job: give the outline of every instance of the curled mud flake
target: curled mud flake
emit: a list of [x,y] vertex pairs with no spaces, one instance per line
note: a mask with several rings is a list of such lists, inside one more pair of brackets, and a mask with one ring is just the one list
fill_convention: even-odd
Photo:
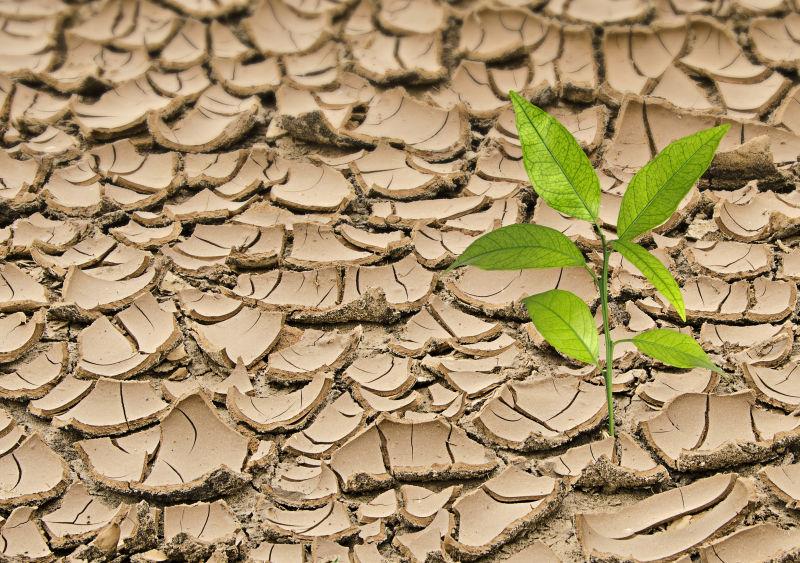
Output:
[[304,16],[297,13],[281,0],[262,0],[255,9],[252,15],[244,20],[244,25],[247,32],[254,45],[265,55],[273,54],[277,55],[301,53],[309,51],[322,43],[330,34],[331,18],[330,14],[321,14],[313,16]]
[[538,46],[546,36],[548,27],[547,21],[525,9],[481,7],[476,9],[467,16],[462,27],[459,48],[468,58],[487,62],[505,59]]
[[150,354],[139,351],[133,339],[124,334],[104,316],[100,317],[78,335],[78,359],[77,372],[83,375],[96,378],[105,377],[120,379],[126,379],[154,365],[159,358],[157,354]]
[[270,192],[271,200],[295,210],[301,211],[334,212],[341,211],[346,208],[354,197],[352,186],[340,172],[326,165],[316,165],[308,163],[295,161],[290,161],[285,163],[288,168],[288,180],[284,183],[273,186]]
[[710,19],[699,19],[692,23],[690,30],[690,49],[688,54],[681,58],[681,62],[690,68],[713,79],[744,83],[752,83],[762,79],[770,72],[768,68],[751,63],[737,42],[734,33],[725,26]]
[[42,561],[51,561],[54,557],[49,547],[46,539],[35,519],[36,508],[32,506],[22,506],[13,510],[9,516],[2,523],[0,527],[0,553],[11,560]]
[[344,240],[354,246],[377,254],[384,255],[392,253],[408,246],[411,241],[401,230],[394,230],[387,232],[375,232],[368,230],[356,228],[351,225],[343,224],[338,227],[338,231]]
[[336,541],[354,536],[358,533],[358,528],[351,523],[349,512],[344,504],[340,500],[335,500],[317,509],[299,510],[286,510],[273,506],[267,505],[262,512],[263,526],[271,533],[283,538],[309,541],[318,538]]
[[494,442],[516,450],[537,450],[550,448],[566,443],[577,435],[597,427],[606,415],[602,388],[574,379],[548,378],[524,383],[508,383],[502,386],[495,396],[485,403],[475,422],[486,437]]
[[240,525],[235,515],[224,500],[218,500],[211,503],[200,502],[189,505],[179,505],[167,506],[164,510],[164,539],[166,543],[172,543],[179,535],[184,534],[192,540],[207,544],[220,543],[233,536],[240,529]]
[[8,115],[9,122],[15,127],[20,128],[42,126],[56,123],[64,116],[68,110],[69,99],[51,94],[28,87],[23,84],[17,84],[9,106]]
[[116,516],[121,514],[130,507],[124,503],[115,507],[107,505],[99,498],[89,493],[84,483],[74,483],[65,493],[58,508],[47,513],[41,518],[42,524],[50,537],[51,545],[59,549],[69,547],[88,542]]
[[212,324],[193,323],[193,333],[203,351],[207,354],[219,365],[233,367],[238,359],[242,358],[246,366],[250,367],[268,353],[277,342],[283,325],[284,315],[280,313],[263,311],[245,306],[231,318]]
[[271,353],[268,359],[268,368],[266,373],[268,377],[284,381],[310,381],[318,373],[333,371],[337,371],[350,362],[361,338],[362,328],[358,326],[351,331],[347,332],[332,331],[328,332],[314,329],[305,330],[297,342],[287,347]]
[[399,505],[397,493],[394,489],[391,489],[379,494],[369,501],[360,503],[357,510],[357,517],[359,522],[363,524],[371,523],[381,519],[388,519],[392,517],[397,513]]
[[331,457],[330,467],[338,475],[344,492],[351,492],[388,487],[394,480],[385,465],[381,435],[377,427],[373,424],[350,439],[334,451]]
[[241,274],[237,279],[237,284],[230,294],[246,301],[255,304],[262,308],[292,312],[294,316],[306,316],[313,317],[323,315],[332,310],[339,302],[342,283],[340,274],[337,267],[329,267],[302,272],[287,270],[276,270],[263,274]]
[[515,466],[510,466],[478,488],[459,497],[453,504],[453,510],[459,517],[458,530],[447,534],[444,540],[446,550],[464,560],[472,560],[492,553],[552,513],[560,503],[563,492],[561,482],[550,477],[536,477]]
[[727,280],[755,277],[770,270],[773,262],[772,252],[767,245],[755,243],[751,244],[731,241],[699,241],[687,248],[686,257],[690,264],[699,272],[717,276]]
[[128,492],[130,482],[140,482],[144,477],[147,463],[159,448],[160,430],[158,425],[150,428],[121,437],[115,438],[104,437],[76,441],[74,445],[85,465],[94,479],[108,487]]
[[657,84],[650,92],[650,97],[662,98],[677,107],[688,110],[705,111],[713,113],[719,111],[708,98],[706,93],[697,82],[692,79],[684,70],[675,65],[669,65],[657,80]]
[[798,544],[800,540],[800,535],[795,529],[785,530],[771,523],[760,523],[755,525],[742,528],[699,549],[701,560],[710,563],[722,563],[738,558],[743,561],[749,559],[756,560],[761,559],[779,561],[788,561],[800,555]]
[[452,501],[461,493],[461,486],[456,485],[447,487],[439,491],[433,491],[423,487],[412,485],[401,485],[400,490],[400,497],[402,501],[402,506],[399,512],[402,518],[416,527],[426,527],[432,522],[440,510],[451,505]]
[[285,55],[283,61],[286,71],[286,77],[294,86],[313,90],[329,88],[337,84],[339,73],[340,46],[330,40],[309,53]]
[[225,404],[229,388],[234,387],[243,394],[251,395],[255,392],[251,378],[240,358],[236,366],[222,381],[211,375],[207,374],[198,378],[190,378],[180,381],[163,380],[160,387],[165,398],[173,402],[186,394],[195,392],[201,389],[212,398],[214,402]]
[[171,125],[167,125],[158,113],[150,113],[148,117],[148,126],[156,141],[164,147],[188,152],[204,152],[220,148],[235,142],[245,135],[254,124],[256,114],[260,105],[255,96],[243,99],[229,95],[220,85],[215,85],[203,92],[198,99],[194,107]]
[[412,391],[407,394],[400,394],[393,396],[386,396],[373,393],[363,388],[357,388],[353,390],[353,394],[362,406],[372,415],[377,413],[394,414],[399,414],[404,413],[410,409],[416,408],[421,401],[422,397],[417,391]]
[[0,312],[32,311],[48,304],[48,298],[44,286],[14,264],[9,262],[0,266]]
[[102,378],[95,385],[92,391],[66,412],[54,416],[52,422],[56,428],[65,427],[75,428],[85,435],[96,436],[120,434],[143,427],[153,422],[169,407],[156,393],[147,381],[118,381]]
[[[134,489],[143,493],[156,496],[188,494],[192,492],[206,496],[222,494],[226,490],[237,488],[249,480],[249,475],[242,472],[248,452],[248,439],[223,421],[205,396],[201,394],[193,394],[184,397],[174,404],[160,424],[160,442],[150,472],[142,482],[130,484]],[[221,490],[208,489],[210,482],[221,482]]]
[[[603,0],[599,2],[594,2],[587,0],[575,0],[568,3],[565,14],[572,19],[597,25],[604,25],[612,23],[631,23],[644,20],[653,8],[643,0]],[[551,2],[548,6],[548,11],[555,15],[563,15],[560,9],[561,3]]]
[[304,563],[306,560],[305,545],[301,544],[271,543],[265,542],[260,544],[257,548],[252,549],[248,554],[248,559],[256,563],[270,563],[274,562],[289,563]]
[[199,18],[217,18],[239,10],[245,7],[248,3],[244,0],[168,0],[167,3],[183,13]]
[[318,508],[332,501],[339,493],[338,481],[336,475],[325,462],[301,456],[290,461],[286,461],[278,465],[275,475],[269,485],[264,488],[278,502],[285,505],[301,508]]
[[144,194],[152,194],[162,191],[166,191],[164,195],[171,194],[182,180],[179,170],[180,166],[180,156],[174,152],[140,154],[132,143],[126,139],[107,145],[103,145],[90,152],[97,170],[108,181]]
[[449,199],[433,199],[403,202],[379,201],[373,204],[369,222],[377,226],[397,226],[411,228],[419,225],[445,221],[461,217],[484,208],[490,202],[489,198],[480,196],[474,196]]
[[486,271],[468,266],[457,278],[445,280],[445,287],[460,301],[477,308],[489,315],[513,316],[522,319],[529,318],[522,305],[522,300],[530,295],[556,288],[573,292],[586,302],[591,304],[597,299],[592,278],[585,269],[572,268],[511,271]]
[[[45,167],[40,161],[34,158],[16,159],[7,151],[0,151],[0,165],[3,169],[0,173],[0,203],[13,205],[22,205],[28,203],[35,197],[32,192],[39,187],[44,179]],[[31,220],[36,213],[27,218]]]
[[457,230],[444,230],[426,225],[419,225],[412,232],[412,241],[414,245],[414,253],[422,265],[431,268],[439,268],[451,263],[474,241],[476,237]]
[[217,322],[225,320],[233,316],[242,308],[242,302],[221,294],[205,292],[195,289],[188,289],[178,292],[177,297],[183,311],[192,318],[204,322]]
[[15,370],[0,376],[0,397],[8,399],[37,399],[43,396],[58,383],[66,369],[69,358],[67,346],[65,342],[52,343],[45,349],[24,364],[17,366]]
[[65,411],[74,405],[89,393],[93,386],[93,382],[82,379],[78,379],[71,375],[68,375],[41,397],[31,401],[28,406],[28,410],[33,414],[40,417],[47,418],[59,413]]
[[351,365],[344,371],[344,377],[349,381],[374,394],[389,397],[401,395],[410,390],[416,380],[411,371],[411,360],[398,358],[389,354],[381,354],[374,356],[365,356],[355,359]]
[[333,375],[329,373],[319,373],[306,385],[298,390],[283,394],[276,394],[265,397],[251,396],[245,395],[236,388],[229,388],[227,395],[226,403],[232,417],[261,432],[286,431],[298,429],[306,425],[308,416],[317,410],[324,402],[333,385]]
[[193,18],[187,18],[182,26],[160,53],[160,61],[163,68],[174,70],[182,70],[203,63],[207,56],[207,32],[206,25],[202,22]]
[[467,123],[465,117],[458,109],[444,110],[416,101],[402,88],[397,87],[378,94],[370,101],[364,121],[347,133],[357,140],[373,143],[383,140],[395,143],[401,143],[411,152],[420,156],[437,160],[443,160],[463,152],[466,141]]
[[155,265],[139,275],[126,279],[118,280],[95,277],[74,266],[70,266],[64,281],[64,286],[62,290],[62,301],[65,306],[74,305],[85,317],[96,318],[99,313],[113,311],[121,309],[149,291],[157,281],[158,273]]
[[729,237],[744,242],[763,241],[775,236],[782,236],[791,230],[800,218],[800,198],[795,194],[777,194],[771,191],[761,192],[752,184],[740,190],[724,195],[715,205],[714,218],[721,231]]
[[8,362],[19,358],[39,341],[44,331],[45,325],[45,315],[43,309],[39,309],[28,318],[25,313],[21,312],[12,313],[4,316],[0,316],[0,362]]
[[76,243],[78,239],[85,229],[85,225],[76,221],[68,220],[50,220],[39,213],[34,213],[28,217],[16,219],[12,225],[11,252],[29,254],[34,247],[45,252],[63,252]]
[[[742,519],[751,509],[755,501],[755,492],[750,482],[733,474],[720,474],[712,477],[701,479],[689,485],[654,495],[616,513],[581,513],[576,516],[576,529],[585,557],[593,557],[639,561],[651,561],[676,558],[718,534],[733,523]],[[649,529],[666,524],[666,528],[653,531]],[[676,525],[682,518],[689,521],[684,525]]]
[[645,488],[669,480],[669,475],[663,466],[654,462],[648,453],[627,434],[619,434],[617,445],[612,437],[571,448],[561,455],[541,460],[540,467],[548,474],[565,479],[575,487],[582,488],[602,487],[608,490],[614,490],[618,488]]
[[769,75],[759,82],[741,84],[736,82],[727,82],[716,79],[715,83],[725,106],[731,114],[747,117],[758,117],[769,111],[790,87],[792,82],[776,72]]
[[285,180],[285,175],[277,171],[275,166],[269,166],[272,156],[270,150],[264,145],[259,144],[253,146],[247,154],[242,165],[234,176],[214,189],[215,193],[227,199],[240,200],[257,192],[264,186],[269,186]]
[[397,534],[393,540],[392,544],[404,556],[414,563],[422,563],[433,560],[442,560],[447,556],[444,550],[444,540],[455,528],[455,517],[446,510],[440,510],[430,524],[421,531]]
[[800,435],[800,426],[795,417],[755,407],[755,395],[751,390],[727,395],[690,393],[681,395],[666,404],[659,415],[640,424],[641,431],[649,445],[671,468],[684,471],[717,468],[760,461],[774,455],[774,450],[796,441]]
[[27,437],[17,446],[0,457],[0,506],[6,509],[29,503],[37,505],[60,495],[66,487],[69,475],[69,469],[65,461],[46,444],[37,432]]
[[174,72],[168,72],[152,71],[147,73],[147,77],[156,91],[162,95],[175,99],[176,103],[188,103],[197,99],[199,95],[211,85],[205,70],[201,65],[190,68],[184,71]]
[[186,181],[190,186],[219,186],[231,180],[239,171],[249,155],[249,151],[243,149],[231,150],[233,151],[214,153],[192,153],[184,155],[184,165],[183,169]]
[[772,493],[776,496],[783,502],[785,502],[788,508],[797,509],[800,505],[800,464],[788,464],[790,465],[773,466],[769,466],[762,469],[759,473],[760,479],[768,485]]
[[69,160],[79,154],[79,143],[76,138],[63,131],[52,126],[48,126],[42,133],[25,142],[21,143],[17,148],[20,152],[35,158],[45,160]]
[[800,31],[800,16],[794,12],[783,17],[773,18],[760,17],[750,21],[749,33],[753,48],[753,52],[760,61],[769,66],[790,69],[796,69],[800,59],[800,43],[798,39],[798,31]]
[[213,59],[210,64],[212,76],[218,80],[226,90],[235,95],[244,96],[273,92],[281,85],[281,74],[277,58],[269,57],[261,61],[247,63],[225,58]]
[[510,102],[498,96],[492,86],[489,72],[484,62],[463,60],[453,72],[449,85],[432,91],[428,95],[431,102],[447,110],[460,105],[470,116],[478,118],[491,118],[497,115]]
[[87,159],[63,168],[57,169],[43,187],[42,192],[48,206],[70,216],[90,217],[99,213],[102,205],[102,187],[99,181],[101,177],[91,169],[91,164]]
[[331,226],[308,223],[295,223],[293,230],[293,243],[291,251],[286,258],[287,263],[303,268],[312,268],[343,264],[369,264],[379,260],[380,256],[372,253],[354,249],[339,239]]
[[109,233],[120,242],[145,250],[155,250],[166,244],[174,241],[181,235],[181,226],[179,222],[174,221],[164,226],[149,227],[138,222],[132,220],[122,226],[109,229]]
[[381,5],[381,9],[378,14],[378,20],[382,27],[393,33],[401,35],[419,33],[432,33],[440,30],[445,26],[447,11],[444,6],[433,0],[392,0]]
[[800,365],[793,362],[789,362],[777,368],[773,368],[743,363],[742,370],[747,384],[754,391],[759,400],[782,409],[791,413],[800,407]]
[[636,390],[636,395],[652,406],[658,408],[669,402],[681,394],[690,393],[708,393],[713,391],[719,381],[719,375],[706,369],[695,369],[690,371],[678,372],[653,371],[651,381],[639,385]]
[[229,218],[245,210],[252,201],[234,202],[220,197],[208,189],[204,189],[183,202],[174,204],[168,204],[164,206],[164,211],[167,216],[176,221],[185,221],[192,222],[211,219]]
[[604,93],[619,100],[626,94],[644,95],[655,80],[661,81],[683,49],[686,41],[686,26],[682,21],[673,23],[656,24],[650,28],[615,27],[608,30],[603,36],[602,49],[606,63]]
[[731,348],[741,350],[732,355],[735,361],[760,366],[774,367],[783,363],[790,356],[794,340],[794,335],[789,324],[779,325],[762,324],[744,326],[704,323],[701,328],[700,335],[701,344],[715,350],[722,350]]

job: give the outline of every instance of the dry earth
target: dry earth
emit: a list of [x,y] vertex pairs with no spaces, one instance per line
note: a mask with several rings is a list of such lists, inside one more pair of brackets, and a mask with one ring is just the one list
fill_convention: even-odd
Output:
[[[800,79],[800,15],[795,0],[501,0],[486,3],[431,0],[0,0],[0,258],[0,560],[5,561],[415,561],[692,561],[715,562],[798,561],[800,490],[800,385],[797,284],[800,279]],[[571,289],[596,307],[597,297],[585,270],[443,273],[474,237],[503,224],[535,222],[565,231],[596,261],[597,241],[586,225],[560,215],[535,198],[527,183],[507,93],[515,89],[556,114],[585,146],[602,177],[604,226],[612,233],[621,195],[632,174],[674,138],[721,122],[732,125],[711,168],[668,223],[645,242],[682,282],[691,330],[727,373],[667,370],[622,345],[615,351],[617,416],[623,430],[616,441],[604,434],[604,394],[596,371],[571,364],[547,346],[526,319],[522,297],[556,287]],[[628,263],[616,260],[612,274],[614,333],[621,336],[676,322],[665,302]]]

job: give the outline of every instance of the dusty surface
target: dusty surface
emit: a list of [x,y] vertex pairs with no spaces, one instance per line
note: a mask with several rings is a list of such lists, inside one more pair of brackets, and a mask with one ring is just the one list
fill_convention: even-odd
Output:
[[[1,560],[140,561],[569,561],[797,561],[800,494],[800,363],[797,286],[800,281],[800,80],[800,16],[793,0],[608,0],[445,2],[434,0],[0,0],[0,549]],[[476,236],[503,224],[535,222],[561,229],[597,261],[597,240],[586,224],[562,216],[538,201],[527,184],[507,90],[516,89],[558,116],[586,149],[601,176],[604,227],[612,234],[621,196],[631,175],[674,138],[720,122],[732,124],[712,167],[667,223],[643,242],[672,270],[682,285],[691,330],[727,373],[669,370],[622,344],[614,351],[617,441],[604,435],[605,403],[597,372],[559,357],[527,321],[522,298],[555,287],[572,290],[596,308],[597,294],[586,271],[484,272],[468,268],[446,275],[444,269]],[[666,302],[626,261],[612,260],[613,332],[619,338],[678,321]]]

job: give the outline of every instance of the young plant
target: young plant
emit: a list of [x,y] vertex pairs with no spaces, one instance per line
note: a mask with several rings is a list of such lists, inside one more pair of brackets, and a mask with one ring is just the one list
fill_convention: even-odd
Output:
[[[572,135],[553,117],[512,91],[511,96],[526,170],[532,186],[540,198],[557,212],[591,223],[600,242],[602,265],[599,277],[574,242],[556,229],[533,224],[514,224],[486,233],[471,243],[449,269],[469,265],[487,270],[580,267],[588,271],[599,291],[605,346],[604,372],[610,435],[615,435],[612,378],[614,345],[631,341],[639,351],[667,365],[682,368],[705,368],[721,372],[692,337],[680,332],[664,329],[651,329],[628,339],[613,341],[610,334],[608,277],[610,256],[615,250],[632,263],[671,304],[681,319],[685,321],[685,305],[678,285],[666,267],[634,240],[668,220],[685,196],[709,166],[720,141],[730,128],[727,124],[704,130],[674,141],[637,172],[631,180],[621,202],[615,240],[608,240],[599,221],[600,182],[587,156]],[[598,333],[589,306],[571,292],[555,289],[525,298],[524,302],[534,325],[548,343],[563,355],[588,364],[600,365]]]

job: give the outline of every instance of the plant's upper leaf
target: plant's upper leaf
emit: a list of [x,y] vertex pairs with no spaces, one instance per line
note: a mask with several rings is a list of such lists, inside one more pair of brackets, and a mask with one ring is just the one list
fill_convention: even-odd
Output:
[[672,142],[653,159],[638,171],[630,182],[622,200],[617,222],[617,234],[621,240],[631,240],[640,235],[663,223],[674,213],[681,201],[710,165],[719,143],[730,127],[727,123],[716,127],[700,131]]
[[713,363],[699,344],[690,336],[676,331],[665,329],[653,329],[640,333],[631,340],[641,352],[668,365],[681,368],[705,368],[721,373],[725,373]]
[[510,94],[516,117],[516,124],[523,151],[524,166],[534,189],[550,207],[569,216],[593,222],[597,221],[600,199],[600,188],[598,178],[587,156],[569,131],[552,116],[524,99],[512,90]]
[[525,304],[536,328],[550,345],[566,356],[590,364],[597,364],[599,349],[598,335],[592,315],[586,303],[574,294],[565,290],[554,289],[549,291],[531,296],[525,299]]
[[486,233],[472,242],[450,267],[450,269],[465,265],[472,265],[485,270],[511,270],[533,268],[579,267],[585,265],[585,259],[576,245],[561,232],[551,228],[532,224],[514,224]]
[[616,240],[611,243],[613,247],[637,268],[650,282],[673,306],[682,320],[686,321],[685,304],[679,286],[669,271],[659,260],[638,244],[628,241]]

